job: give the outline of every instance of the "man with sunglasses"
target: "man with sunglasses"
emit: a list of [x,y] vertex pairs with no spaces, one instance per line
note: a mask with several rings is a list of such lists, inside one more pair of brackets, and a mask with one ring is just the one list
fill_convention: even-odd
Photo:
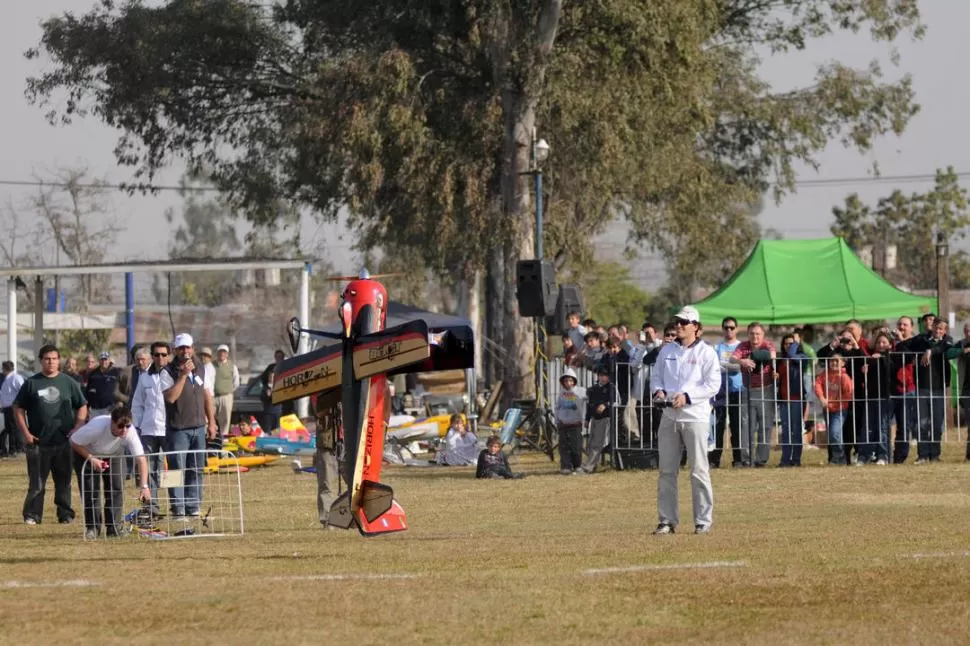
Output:
[[724,444],[725,429],[730,428],[730,442],[732,454],[732,467],[737,468],[750,464],[746,439],[742,442],[742,428],[744,419],[742,401],[744,389],[740,366],[731,362],[731,357],[740,344],[737,334],[738,323],[734,317],[727,317],[722,320],[723,339],[713,348],[719,359],[722,378],[721,385],[714,402],[715,424],[715,449],[709,452],[709,460],[711,468],[719,468]]
[[152,362],[147,372],[140,377],[131,399],[132,420],[139,436],[149,464],[149,482],[151,497],[151,511],[154,516],[162,515],[158,499],[159,479],[163,468],[167,424],[166,407],[161,375],[171,361],[172,356],[171,347],[167,342],[157,341],[151,345],[150,351]]
[[[147,503],[151,500],[148,479],[148,464],[143,452],[142,446],[132,425],[131,410],[120,404],[107,415],[96,416],[72,434],[70,440],[75,453],[80,459],[75,459],[75,468],[82,490],[85,525],[85,539],[92,540],[100,535],[103,521],[106,535],[112,538],[121,534],[123,516],[122,506],[125,469],[124,458],[126,450],[134,459],[139,474],[140,500]],[[104,491],[103,515],[101,495],[102,487]]]
[[654,535],[673,534],[679,522],[678,477],[681,456],[685,449],[689,464],[695,534],[705,534],[710,531],[713,520],[713,493],[709,471],[707,445],[710,424],[711,400],[717,393],[721,383],[720,365],[714,349],[700,338],[701,331],[700,316],[695,308],[688,306],[681,309],[675,318],[677,341],[665,345],[661,350],[651,377],[652,400],[665,406],[659,429],[658,525]]

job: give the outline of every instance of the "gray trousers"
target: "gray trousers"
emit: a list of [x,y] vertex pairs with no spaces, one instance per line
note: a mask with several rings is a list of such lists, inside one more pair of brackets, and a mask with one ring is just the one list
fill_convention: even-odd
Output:
[[694,524],[709,526],[713,523],[713,509],[714,499],[708,464],[707,443],[710,426],[709,421],[685,422],[674,422],[671,416],[671,411],[667,411],[662,417],[658,434],[659,456],[658,503],[659,522],[675,526],[679,524],[678,483],[678,475],[682,451],[686,448],[691,483]]
[[586,459],[581,467],[583,471],[590,472],[594,472],[601,460],[610,429],[610,418],[591,420],[589,426],[589,436],[587,441],[586,454]]
[[233,393],[222,395],[218,395],[213,397],[215,419],[218,430],[218,437],[220,442],[224,440],[230,428],[231,420],[231,414],[233,406]]
[[771,432],[776,420],[776,414],[773,387],[769,386],[764,388],[754,388],[746,390],[747,400],[747,407],[748,433],[747,438],[742,430],[742,437],[748,447],[752,464],[766,464],[770,457],[770,450]]
[[339,475],[338,470],[338,461],[333,451],[318,449],[314,455],[314,465],[316,469],[317,487],[317,504],[319,519],[322,524],[328,524],[330,509],[337,496],[338,482]]

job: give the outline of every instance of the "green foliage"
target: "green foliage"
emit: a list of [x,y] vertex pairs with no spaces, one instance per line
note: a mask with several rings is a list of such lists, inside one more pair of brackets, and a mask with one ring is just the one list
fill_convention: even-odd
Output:
[[108,348],[111,330],[105,329],[79,329],[75,330],[64,330],[60,332],[59,348],[62,358],[62,369],[67,358],[72,356],[79,357],[88,354],[97,354]]
[[679,299],[700,282],[715,282],[729,275],[759,234],[748,206],[771,186],[777,200],[793,188],[795,166],[817,166],[817,154],[833,140],[866,151],[877,136],[901,132],[917,109],[909,77],[886,83],[877,65],[859,71],[837,63],[821,66],[811,86],[777,92],[757,76],[758,53],[806,49],[810,42],[839,31],[868,31],[871,38],[886,42],[923,32],[914,0],[785,0],[781,3],[746,0],[604,0],[593,2],[466,0],[406,0],[362,3],[357,0],[296,0],[270,5],[241,0],[168,0],[152,7],[138,0],[103,1],[85,15],[66,14],[44,21],[41,42],[29,57],[50,56],[48,71],[28,80],[27,98],[49,108],[53,123],[90,114],[123,132],[116,156],[145,181],[176,155],[229,191],[231,203],[255,222],[274,222],[280,200],[333,219],[343,207],[364,248],[408,249],[431,270],[449,274],[487,268],[505,288],[491,314],[502,312],[519,378],[529,371],[528,322],[517,318],[507,275],[532,246],[528,142],[536,124],[555,151],[543,170],[547,179],[546,246],[562,264],[590,262],[592,237],[618,215],[633,225],[631,244],[659,250],[665,255]]
[[873,251],[876,268],[882,269],[882,252],[888,245],[895,245],[897,249],[897,268],[885,273],[890,280],[917,289],[935,289],[937,281],[936,252],[937,236],[941,233],[950,244],[950,272],[951,286],[960,289],[970,287],[970,257],[965,251],[953,249],[952,243],[966,236],[966,228],[970,223],[970,209],[966,189],[962,188],[952,166],[944,170],[937,170],[934,187],[926,192],[907,195],[897,189],[888,196],[880,199],[874,207],[867,206],[855,193],[846,197],[843,206],[832,208],[835,221],[831,228],[833,235],[843,237],[856,252],[868,247]]
[[577,278],[582,288],[585,301],[587,315],[606,325],[623,321],[634,328],[643,322],[651,297],[634,283],[627,267],[617,262],[594,262],[587,272]]

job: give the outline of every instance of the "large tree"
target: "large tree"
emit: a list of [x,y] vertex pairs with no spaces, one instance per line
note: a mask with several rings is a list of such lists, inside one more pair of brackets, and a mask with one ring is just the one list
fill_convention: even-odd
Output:
[[[937,289],[937,240],[940,235],[949,243],[963,239],[970,224],[970,204],[966,190],[961,186],[952,166],[945,170],[937,170],[933,188],[925,192],[917,192],[907,195],[898,189],[878,200],[874,207],[864,203],[855,192],[845,198],[843,206],[832,208],[835,221],[831,228],[833,235],[843,237],[849,246],[858,252],[867,249],[872,253],[874,267],[890,280],[915,289]],[[970,286],[970,257],[964,250],[954,250],[951,245],[950,280],[953,287],[963,289]],[[895,246],[897,262],[895,268],[887,267],[885,251]]]
[[[550,253],[589,257],[591,236],[617,215],[631,219],[638,241],[680,256],[701,258],[708,274],[724,271],[724,249],[732,259],[750,246],[751,226],[738,224],[757,195],[773,184],[779,197],[792,187],[796,162],[814,163],[814,155],[835,138],[865,150],[877,134],[901,131],[915,110],[908,78],[884,84],[875,68],[859,71],[834,64],[821,69],[813,86],[778,94],[757,77],[755,52],[798,49],[837,30],[869,29],[874,39],[889,40],[919,30],[915,1],[781,0],[608,0],[580,3],[557,0],[402,0],[394,2],[347,0],[290,0],[273,5],[236,0],[170,0],[152,8],[136,0],[103,2],[81,17],[68,14],[46,21],[40,47],[28,55],[48,55],[54,67],[27,83],[31,100],[61,106],[49,114],[54,121],[90,114],[125,132],[116,153],[145,182],[175,155],[185,158],[191,168],[212,168],[213,179],[257,222],[273,218],[279,198],[311,207],[327,218],[345,206],[363,243],[413,250],[428,266],[466,282],[487,268],[492,322],[491,331],[510,352],[504,377],[512,395],[529,389],[532,354],[528,322],[516,317],[513,263],[533,253],[529,144],[535,125],[554,143],[555,154],[546,167]],[[674,221],[679,231],[671,241],[667,226]]]

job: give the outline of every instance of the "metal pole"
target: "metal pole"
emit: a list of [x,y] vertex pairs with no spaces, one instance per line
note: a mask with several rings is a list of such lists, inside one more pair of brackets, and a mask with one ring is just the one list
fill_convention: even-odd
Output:
[[136,342],[135,335],[134,292],[133,272],[126,272],[125,277],[126,324],[126,343],[129,356]]
[[[305,328],[311,326],[310,317],[310,290],[309,283],[312,270],[312,263],[306,262],[301,273],[299,304],[299,316],[301,323]],[[309,399],[305,397],[297,400],[297,415],[301,418],[307,417],[309,409]],[[305,334],[301,334],[297,353],[302,354],[308,352],[308,336]]]
[[34,344],[35,356],[44,344],[44,313],[45,305],[44,280],[40,277],[36,277],[34,283]]
[[[543,258],[543,193],[542,188],[543,178],[538,159],[538,140],[534,128],[532,135],[531,168],[534,179],[535,201],[535,228],[534,251],[536,260],[541,262]],[[544,411],[545,405],[544,381],[543,377],[544,361],[543,357],[536,357],[535,382],[537,408]],[[538,317],[534,320],[535,326],[536,350],[545,354],[545,338],[542,319]]]
[[543,258],[543,192],[543,173],[538,167],[534,169],[536,200],[535,227],[535,255],[536,259],[541,261]]
[[15,371],[18,366],[17,337],[17,296],[16,277],[10,277],[7,282],[7,342],[8,360],[13,361]]
[[938,315],[945,320],[947,319],[950,303],[949,304],[948,257],[948,244],[944,232],[939,232],[937,236],[937,279],[938,301]]

